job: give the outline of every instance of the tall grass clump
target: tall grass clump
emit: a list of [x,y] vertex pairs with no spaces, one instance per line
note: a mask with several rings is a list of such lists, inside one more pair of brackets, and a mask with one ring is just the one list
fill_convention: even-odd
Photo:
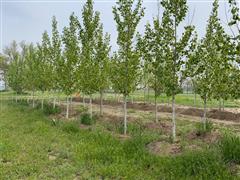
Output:
[[95,124],[96,120],[96,118],[94,115],[91,119],[91,117],[89,113],[84,113],[80,116],[80,120],[81,124],[87,125],[91,125]]
[[171,175],[173,177],[176,179],[223,179],[230,176],[230,173],[224,163],[221,159],[221,157],[216,154],[216,153],[205,150],[205,151],[194,152],[190,152],[185,154],[181,156],[176,157],[172,159],[168,163],[170,164],[165,165],[166,171],[168,171]]
[[206,125],[204,129],[204,124],[202,123],[197,123],[196,127],[197,131],[196,134],[199,136],[204,135],[208,133],[212,133],[211,132],[213,129],[213,123],[211,121],[207,120],[205,125]]
[[221,140],[220,140],[219,144],[219,148],[223,158],[225,162],[230,163],[235,163],[240,164],[240,137],[232,134],[225,134]]

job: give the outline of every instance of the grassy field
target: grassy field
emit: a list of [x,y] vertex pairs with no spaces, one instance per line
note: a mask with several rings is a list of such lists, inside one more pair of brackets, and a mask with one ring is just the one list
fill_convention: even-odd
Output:
[[[203,102],[199,95],[196,95],[196,102],[195,99],[195,95],[190,93],[188,94],[178,94],[176,97],[176,104],[194,107],[203,107]],[[44,93],[38,92],[35,93],[36,98],[42,98],[49,99],[55,97],[57,97],[63,100],[66,100],[66,96],[62,93],[46,92]],[[137,91],[133,93],[128,97],[128,101],[132,101],[144,102],[144,92],[142,91]],[[224,107],[227,108],[240,108],[240,104],[239,100],[234,100],[230,99],[226,101],[224,101]],[[165,93],[157,98],[157,102],[160,103],[166,103],[171,104],[171,98],[166,96]],[[105,93],[104,96],[105,99],[110,100],[116,101],[118,98],[117,96],[119,96],[121,101],[121,95],[112,93]],[[218,101],[214,99],[210,99],[207,105],[210,108],[218,108],[219,106],[219,101]],[[3,98],[5,97],[12,98],[13,98],[17,95],[11,91],[7,91],[9,92],[0,92],[0,96]],[[154,103],[154,92],[150,90],[149,95],[149,97],[146,93],[146,102],[150,103]],[[19,98],[22,98],[31,97],[31,93],[30,92],[23,95],[18,95]],[[93,97],[95,98],[99,98],[99,94],[94,94]],[[74,97],[77,94],[73,94]]]
[[[24,103],[16,104],[11,102],[3,101],[0,108],[0,179],[240,179],[236,174],[231,172],[231,166],[229,166],[229,161],[225,161],[218,144],[211,143],[209,144],[199,139],[189,142],[185,135],[196,127],[196,124],[182,121],[178,123],[178,135],[180,140],[179,144],[183,150],[181,154],[177,155],[155,155],[147,150],[146,145],[157,140],[165,139],[167,143],[166,136],[162,130],[155,131],[147,129],[142,130],[135,124],[129,124],[129,138],[123,140],[112,134],[118,131],[111,132],[111,125],[102,123],[102,119],[98,119],[96,124],[85,128],[80,128],[80,123],[78,120],[72,121],[58,121],[55,123],[41,111],[37,109],[32,109]],[[231,155],[231,148],[228,154],[230,159],[240,159],[235,145],[240,145],[235,142],[233,147],[236,157]],[[190,144],[200,148],[189,149]],[[226,147],[230,147],[228,143]]]

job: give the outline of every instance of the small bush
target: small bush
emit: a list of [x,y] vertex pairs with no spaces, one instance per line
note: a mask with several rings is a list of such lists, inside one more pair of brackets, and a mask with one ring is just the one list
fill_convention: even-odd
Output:
[[91,125],[95,124],[96,120],[96,117],[93,116],[91,119],[90,114],[86,113],[85,113],[80,116],[80,120],[81,124],[87,125]]
[[223,158],[225,162],[234,163],[240,163],[240,137],[233,135],[225,135],[221,140],[219,143],[219,147]]
[[207,120],[206,123],[206,129],[204,129],[204,125],[201,121],[201,123],[197,123],[196,127],[197,131],[197,135],[201,136],[199,135],[205,135],[206,133],[210,133],[212,131],[213,127],[213,123],[212,122]]
[[51,104],[45,104],[43,108],[43,110],[44,114],[49,115],[53,114],[57,114],[61,112],[61,111],[60,107],[56,106],[55,105],[55,109]]

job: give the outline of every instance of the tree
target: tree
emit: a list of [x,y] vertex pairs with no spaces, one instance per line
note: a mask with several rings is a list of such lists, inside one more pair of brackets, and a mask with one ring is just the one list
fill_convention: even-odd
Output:
[[103,34],[103,28],[104,27],[100,26],[97,36],[97,44],[96,55],[96,60],[98,72],[96,78],[97,76],[97,84],[96,84],[100,94],[100,115],[103,115],[103,96],[104,90],[105,90],[109,87],[110,63],[109,64],[110,59],[109,55],[110,49],[111,48],[109,44],[110,40],[110,36],[106,33],[104,37]]
[[76,76],[77,64],[79,60],[80,54],[79,40],[78,39],[79,22],[76,16],[75,16],[73,12],[70,16],[70,20],[69,27],[65,27],[63,31],[63,35],[62,39],[64,46],[63,56],[59,61],[58,68],[59,74],[61,74],[60,86],[63,91],[67,96],[67,103],[66,118],[69,118],[69,97],[76,89],[76,80],[77,82]]
[[83,93],[90,96],[90,115],[92,119],[92,94],[98,91],[99,90],[96,84],[98,84],[97,80],[99,79],[97,78],[98,72],[98,67],[97,60],[95,52],[97,51],[97,42],[96,38],[98,38],[98,34],[100,26],[100,21],[99,12],[94,12],[93,7],[93,1],[91,0],[87,0],[86,4],[84,5],[82,14],[83,20],[83,24],[80,31],[81,46],[82,48],[81,57],[81,61],[79,70],[80,88]]
[[[61,56],[61,40],[57,27],[57,21],[55,16],[53,16],[52,21],[52,31],[51,48],[50,47],[51,54],[50,52],[52,70],[52,89],[55,91],[60,89],[60,83],[59,83],[61,80],[61,66],[60,62],[62,57]],[[54,99],[53,106],[55,109],[56,100],[55,96]]]
[[142,0],[138,0],[135,7],[133,7],[134,0],[118,0],[117,5],[113,7],[113,11],[115,22],[116,20],[118,35],[117,41],[119,48],[118,53],[116,57],[114,63],[114,70],[118,75],[114,81],[115,85],[114,85],[117,89],[124,97],[124,134],[128,133],[127,132],[127,96],[136,89],[137,79],[138,79],[139,61],[139,56],[137,52],[133,48],[133,40],[135,36],[137,26],[144,15],[144,8],[142,8]]
[[10,87],[18,94],[22,93],[24,89],[24,80],[23,75],[24,69],[25,51],[25,47],[21,46],[22,47],[22,51],[20,54],[17,50],[18,47],[16,41],[13,41],[10,46],[5,48],[4,51],[4,53],[7,59],[8,62],[9,60],[9,66],[8,70],[6,74],[6,78],[9,86]]
[[37,91],[40,86],[40,78],[39,74],[40,70],[40,62],[37,55],[37,50],[32,43],[30,45],[26,45],[26,54],[24,64],[24,85],[25,89],[31,91],[32,93],[32,106],[34,109],[35,105],[35,95],[36,89]]
[[175,141],[176,137],[176,126],[175,103],[175,97],[181,90],[181,84],[183,80],[182,77],[182,70],[184,62],[187,52],[188,45],[193,33],[194,27],[190,26],[186,26],[184,32],[179,40],[177,34],[177,29],[179,25],[184,19],[186,15],[188,9],[186,0],[162,0],[161,3],[164,9],[164,14],[165,18],[163,21],[164,37],[166,42],[165,46],[164,60],[165,58],[165,90],[167,95],[172,97],[172,140]]

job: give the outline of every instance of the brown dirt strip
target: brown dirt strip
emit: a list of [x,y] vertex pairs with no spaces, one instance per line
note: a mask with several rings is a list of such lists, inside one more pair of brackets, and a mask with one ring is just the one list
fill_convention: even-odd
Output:
[[[240,123],[240,113],[235,113],[227,111],[220,111],[216,109],[212,109],[207,111],[207,117],[211,119],[215,119],[227,121],[233,121],[239,123]],[[203,116],[203,110],[198,108],[194,108],[188,107],[190,108],[182,107],[178,107],[177,105],[176,112],[178,114],[190,116],[201,117]],[[155,107],[153,104],[136,103],[132,103],[128,102],[127,107],[130,109],[132,109],[144,111],[154,111]],[[172,113],[172,109],[170,106],[164,105],[158,105],[158,112]],[[103,100],[103,104],[105,105],[109,105],[113,107],[117,107],[122,106],[122,102],[119,102],[107,100]],[[78,97],[79,98],[74,97],[76,98],[73,98],[73,102],[83,102],[83,99]],[[93,104],[100,104],[100,102],[98,99],[94,99],[93,102]],[[85,98],[85,102],[88,103],[90,99],[86,98]]]

